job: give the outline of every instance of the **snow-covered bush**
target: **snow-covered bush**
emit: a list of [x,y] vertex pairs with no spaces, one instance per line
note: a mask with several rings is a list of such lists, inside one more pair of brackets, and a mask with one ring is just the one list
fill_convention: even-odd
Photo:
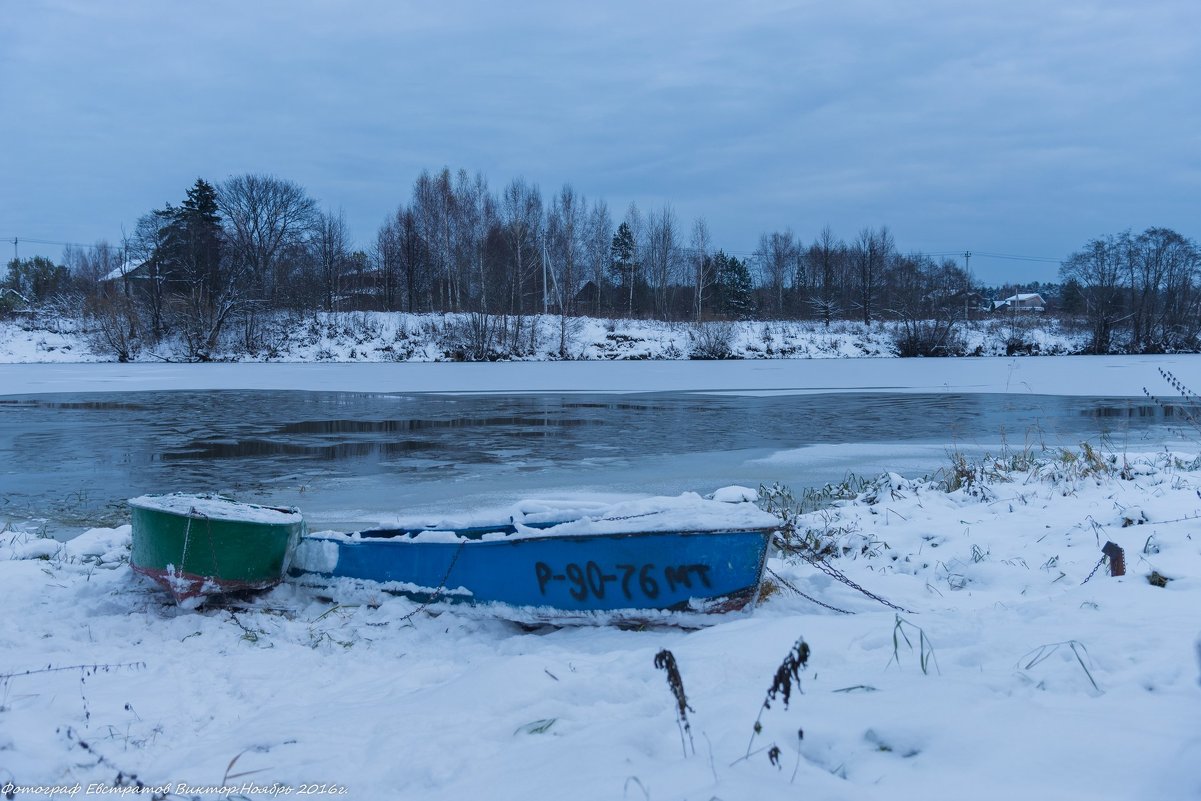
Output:
[[898,356],[905,357],[928,356],[959,356],[964,354],[965,346],[953,320],[947,319],[934,320],[928,319],[903,319],[893,328],[892,338]]
[[691,333],[691,347],[689,353],[690,359],[703,360],[716,360],[736,358],[733,348],[733,344],[736,331],[733,324],[721,322],[696,323]]

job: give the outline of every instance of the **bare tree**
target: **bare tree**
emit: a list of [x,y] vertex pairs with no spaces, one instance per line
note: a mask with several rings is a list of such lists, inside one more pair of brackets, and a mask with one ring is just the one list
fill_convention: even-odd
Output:
[[670,204],[665,204],[658,212],[652,211],[648,217],[646,228],[645,267],[648,283],[651,289],[655,316],[661,319],[669,319],[671,314],[670,300],[671,290],[678,266],[679,254],[676,215]]
[[1092,331],[1090,350],[1095,353],[1106,353],[1111,350],[1115,326],[1124,318],[1121,281],[1130,246],[1129,234],[1092,239],[1083,249],[1071,255],[1061,264],[1060,275],[1065,282],[1075,281],[1085,309],[1085,314]]
[[862,312],[864,324],[870,324],[878,295],[883,285],[887,271],[895,254],[895,245],[891,234],[886,226],[882,226],[877,230],[865,227],[857,238],[852,250],[852,259],[856,275],[856,303]]
[[400,245],[400,222],[405,214],[410,213],[402,204],[393,215],[387,218],[377,231],[376,239],[371,251],[371,257],[379,277],[382,304],[385,311],[398,311],[403,301],[402,285],[403,279]]
[[491,277],[488,273],[486,254],[489,234],[496,225],[498,218],[495,199],[489,192],[487,181],[479,171],[472,175],[461,169],[457,175],[454,191],[453,214],[453,230],[456,296],[461,307],[490,312],[492,307]]
[[888,274],[892,290],[888,312],[901,323],[895,338],[899,356],[945,356],[960,353],[960,344],[955,329],[964,316],[964,298],[969,290],[968,275],[952,259],[938,263],[922,253],[894,259]]
[[1158,326],[1161,350],[1196,350],[1201,343],[1201,294],[1198,290],[1198,280],[1201,275],[1201,252],[1195,242],[1167,229],[1153,228],[1142,235],[1159,246],[1159,257],[1165,261],[1162,294],[1162,310]]
[[459,303],[457,279],[454,267],[456,236],[456,220],[455,197],[449,169],[445,168],[434,177],[425,170],[420,174],[413,188],[412,207],[417,220],[419,234],[424,244],[423,250],[426,255],[424,270],[428,275],[428,307],[442,311],[457,310]]
[[349,258],[349,235],[343,211],[339,210],[336,214],[331,212],[320,213],[312,240],[312,244],[320,281],[322,302],[326,312],[333,312],[336,308],[343,288],[342,282]]
[[756,256],[761,266],[765,283],[770,301],[769,313],[778,318],[783,317],[785,312],[785,293],[788,283],[789,277],[795,274],[795,266],[799,253],[797,243],[791,230],[786,228],[784,232],[776,232],[761,235]]
[[810,298],[810,304],[819,318],[827,328],[838,311],[838,284],[844,268],[846,257],[846,244],[836,239],[829,225],[825,225],[810,248],[806,256],[815,285],[815,289]]
[[163,255],[169,239],[162,212],[155,211],[142,216],[138,221],[130,242],[129,251],[132,258],[144,266],[145,277],[140,283],[143,297],[142,302],[149,315],[150,335],[156,342],[165,332],[165,310],[167,274]]
[[427,242],[421,235],[419,221],[413,209],[402,204],[391,218],[380,227],[375,248],[375,258],[381,272],[384,294],[385,308],[391,311],[400,310],[412,312],[431,308],[432,297]]
[[245,264],[266,299],[275,302],[287,281],[291,266],[285,258],[286,253],[303,245],[319,217],[316,202],[297,184],[268,175],[248,174],[227,179],[218,189],[217,200],[226,225],[230,255],[234,261]]
[[541,195],[538,187],[529,185],[519,177],[509,183],[502,194],[499,213],[503,233],[509,250],[508,293],[508,308],[510,312],[520,315],[526,311],[526,288],[535,286],[540,265],[539,243],[541,236],[543,210]]
[[567,357],[568,317],[575,313],[575,303],[580,273],[583,265],[586,201],[567,183],[554,199],[547,213],[545,250],[548,258],[548,269],[552,278],[553,293],[560,317],[560,357]]
[[703,315],[705,292],[714,282],[714,268],[710,253],[712,247],[710,234],[706,221],[702,216],[694,221],[690,246],[690,255],[693,271],[694,303],[694,320],[700,322]]
[[64,248],[63,263],[70,271],[74,279],[85,289],[91,289],[103,279],[117,271],[123,264],[123,255],[120,248],[112,245],[107,240],[100,240],[90,247],[78,247],[69,245]]
[[405,209],[403,213],[398,214],[397,221],[399,240],[399,254],[401,259],[407,310],[412,311],[418,310],[418,300],[423,294],[428,298],[430,294],[428,288],[431,278],[428,268],[428,245],[421,236],[417,218],[412,209]]
[[140,343],[137,305],[132,298],[118,292],[105,293],[101,291],[92,294],[85,300],[84,314],[91,322],[93,328],[92,339],[94,345],[111,350],[117,357],[119,362],[126,363],[138,352]]
[[[128,362],[138,350],[139,324],[136,304],[132,296],[126,274],[124,258],[121,250],[102,239],[91,247],[77,247],[68,245],[64,250],[63,263],[69,270],[83,297],[83,313],[93,324],[93,340],[98,346],[110,349],[121,362]],[[111,277],[115,275],[122,276],[119,284]]]
[[607,204],[602,199],[593,202],[587,218],[584,248],[585,252],[584,256],[594,289],[592,297],[592,314],[599,315],[608,294],[606,290],[607,285],[606,276],[610,263],[613,225]]
[[1137,352],[1162,352],[1190,347],[1198,329],[1194,286],[1198,265],[1198,254],[1195,245],[1176,232],[1165,228],[1149,228],[1134,239],[1128,252],[1128,282],[1131,338],[1130,350]]

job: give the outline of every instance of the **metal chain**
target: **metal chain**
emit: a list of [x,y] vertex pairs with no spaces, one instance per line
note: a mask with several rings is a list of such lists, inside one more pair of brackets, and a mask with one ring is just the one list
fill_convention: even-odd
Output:
[[[576,520],[591,520],[594,522],[606,522],[621,521],[663,514],[665,510],[656,510],[648,512],[619,516],[609,516],[597,518],[593,518],[581,517],[566,521],[560,521],[552,523],[552,525],[558,525],[563,522],[573,522]],[[522,523],[510,515],[510,522],[515,524]]]
[[804,560],[828,575],[864,595],[892,609],[912,614],[917,614],[911,610],[893,603],[874,593],[864,588],[823,560],[800,551],[796,551]]
[[189,547],[191,530],[195,515],[201,514],[192,506],[188,515],[183,546],[180,560],[180,564],[176,569],[176,577],[182,577],[182,575],[186,561]]
[[769,567],[768,571],[774,579],[784,586],[798,595],[815,604],[839,613],[846,614],[854,614],[853,612],[836,607],[812,597],[801,591]]
[[1081,585],[1086,584],[1108,560],[1108,556],[1102,556],[1101,558],[1088,575],[1081,583]]
[[610,516],[599,518],[595,518],[596,522],[602,522],[619,521],[646,517],[663,514],[665,510],[656,510],[654,511],[621,516]]
[[406,621],[425,610],[439,599],[464,547],[467,543],[467,539],[463,539],[455,553],[443,577],[433,593],[429,598],[412,611],[399,619],[400,623]]

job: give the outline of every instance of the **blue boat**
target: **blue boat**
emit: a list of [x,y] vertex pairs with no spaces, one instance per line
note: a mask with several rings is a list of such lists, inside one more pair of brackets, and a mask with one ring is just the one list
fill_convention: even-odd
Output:
[[385,589],[426,603],[480,605],[501,616],[552,620],[627,618],[648,620],[676,613],[720,613],[752,609],[759,595],[771,537],[778,521],[748,503],[728,504],[688,495],[675,499],[654,499],[660,508],[649,510],[644,500],[630,508],[612,507],[603,512],[564,518],[561,510],[538,515],[520,514],[504,524],[381,528],[343,534],[330,531],[303,536],[292,563],[292,575],[323,580],[350,579],[377,582]]

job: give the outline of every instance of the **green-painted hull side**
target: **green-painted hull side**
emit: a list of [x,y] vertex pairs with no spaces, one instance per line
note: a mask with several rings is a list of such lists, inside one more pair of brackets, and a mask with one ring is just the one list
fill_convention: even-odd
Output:
[[218,591],[223,584],[232,587],[268,587],[281,579],[295,544],[304,529],[304,523],[274,524],[196,517],[133,506],[131,510],[132,524],[132,543],[131,564],[135,570],[152,575],[167,572],[177,575],[201,577],[210,581]]

